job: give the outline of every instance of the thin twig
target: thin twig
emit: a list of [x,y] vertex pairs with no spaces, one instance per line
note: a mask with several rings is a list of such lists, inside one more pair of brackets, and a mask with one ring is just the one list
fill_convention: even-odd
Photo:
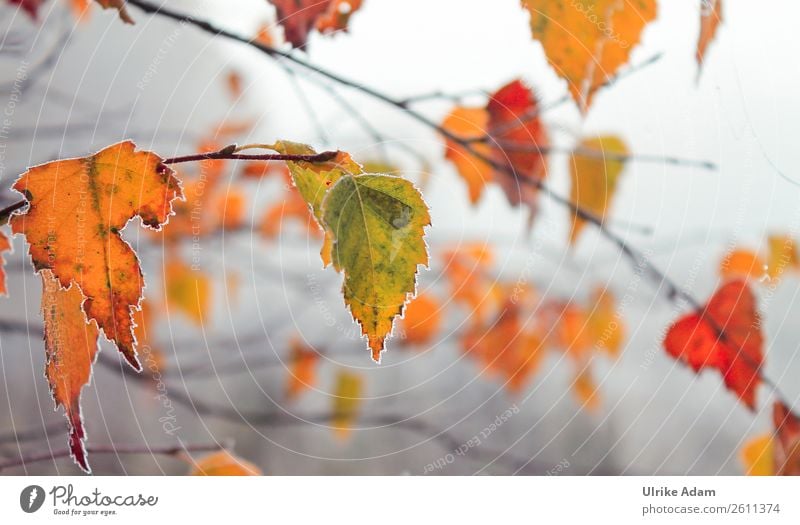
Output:
[[[203,452],[211,452],[221,450],[226,447],[218,443],[211,444],[196,444],[159,446],[141,445],[90,445],[86,446],[87,453],[94,455],[103,454],[141,454],[175,456],[182,453]],[[0,462],[0,471],[9,468],[24,466],[34,463],[70,457],[71,453],[69,448],[46,452],[38,452]]]
[[237,147],[233,144],[218,151],[206,153],[189,155],[164,159],[161,164],[174,164],[207,160],[241,160],[264,161],[284,161],[307,162],[315,163],[318,162],[325,162],[334,159],[338,153],[337,151],[327,151],[315,154],[245,154],[235,153]]
[[10,205],[0,210],[0,223],[5,223],[8,219],[12,213],[22,208],[27,204],[27,200],[21,200]]

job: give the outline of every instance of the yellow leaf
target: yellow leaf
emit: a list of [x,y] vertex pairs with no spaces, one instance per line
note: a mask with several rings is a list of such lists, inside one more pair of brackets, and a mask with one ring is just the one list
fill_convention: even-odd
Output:
[[166,223],[172,211],[172,201],[181,196],[180,185],[170,169],[162,164],[162,159],[153,153],[136,151],[134,143],[127,141],[106,148],[90,157],[56,161],[31,168],[16,181],[13,188],[24,195],[29,203],[27,212],[12,215],[10,222],[13,233],[24,234],[29,245],[29,252],[37,270],[50,269],[65,289],[75,283],[86,298],[83,309],[88,319],[96,321],[107,338],[114,341],[129,363],[137,370],[141,369],[136,354],[136,343],[133,331],[132,315],[142,298],[143,280],[137,256],[120,234],[130,219],[138,216],[145,225],[158,229]]
[[777,279],[781,278],[787,270],[797,270],[800,266],[800,262],[795,241],[790,235],[773,235],[768,238],[768,246],[769,250],[767,262],[767,272],[770,278]]
[[205,456],[197,460],[191,468],[190,475],[195,476],[259,476],[263,474],[261,470],[253,464],[238,457],[226,450],[222,450]]
[[[574,152],[571,157],[571,201],[583,209],[593,213],[601,218],[605,217],[618,184],[618,180],[624,169],[624,162],[619,159],[619,155],[627,154],[627,148],[620,138],[613,136],[604,136],[585,140],[581,143],[579,149]],[[585,225],[585,220],[572,213],[572,225],[569,237],[570,245],[574,243]]]
[[429,211],[421,195],[411,182],[398,177],[382,175],[346,175],[339,179],[324,200],[323,221],[333,240],[332,259],[335,269],[344,274],[343,295],[353,317],[361,325],[362,334],[368,338],[373,360],[379,362],[381,353],[385,348],[385,339],[391,332],[394,319],[401,315],[406,304],[415,293],[418,265],[428,265],[427,247],[424,240],[424,229],[431,224]]
[[358,416],[363,399],[363,382],[361,376],[356,374],[345,371],[340,371],[336,378],[336,384],[333,396],[332,419],[331,424],[337,436],[341,438],[345,438],[349,436],[354,423]]
[[588,316],[587,325],[595,347],[605,350],[610,356],[618,356],[625,339],[625,331],[623,319],[616,312],[615,299],[609,290],[597,289],[593,294]]
[[208,317],[211,297],[211,284],[209,278],[205,273],[192,269],[176,258],[166,264],[164,273],[166,298],[168,306],[176,309],[183,313],[198,325],[202,325]]
[[747,441],[741,449],[741,460],[745,468],[746,474],[750,476],[771,476],[775,475],[774,449],[773,438],[771,434],[765,434],[753,438]]
[[558,75],[567,81],[570,93],[583,113],[587,111],[597,90],[612,77],[628,61],[631,50],[639,41],[645,25],[656,18],[656,0],[522,0],[523,7],[529,11],[532,36],[541,43],[547,59]]

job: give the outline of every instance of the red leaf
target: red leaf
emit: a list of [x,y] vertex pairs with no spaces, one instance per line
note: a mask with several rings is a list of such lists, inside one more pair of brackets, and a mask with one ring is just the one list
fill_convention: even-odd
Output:
[[22,10],[26,11],[35,21],[38,16],[38,8],[43,4],[45,0],[8,0],[9,3],[13,5],[19,5]]
[[515,80],[498,90],[490,99],[487,106],[489,117],[489,134],[492,139],[494,158],[500,164],[513,169],[515,176],[503,171],[497,173],[496,178],[512,206],[524,204],[531,210],[531,221],[536,213],[537,188],[530,182],[543,180],[547,173],[545,156],[537,149],[546,146],[548,140],[546,131],[542,122],[538,116],[534,116],[539,106],[534,94],[521,80]]
[[351,14],[361,6],[362,0],[269,0],[276,8],[278,23],[283,26],[285,38],[294,47],[301,48],[306,45],[309,32],[314,28],[323,33],[327,33],[340,30],[345,30]]
[[763,338],[760,328],[760,320],[754,295],[745,281],[738,280],[723,284],[711,298],[703,311],[694,312],[680,319],[671,326],[664,341],[665,350],[674,358],[684,361],[697,372],[707,368],[715,368],[719,370],[727,387],[739,396],[742,402],[751,409],[755,410],[755,397],[757,388],[760,383],[759,369],[763,361]]
[[11,250],[12,246],[8,237],[4,232],[0,231],[0,295],[7,295],[6,277],[5,270],[5,261],[3,257],[3,253]]
[[777,436],[775,450],[774,448],[776,473],[780,475],[800,475],[800,420],[786,405],[779,401],[776,401],[773,409],[773,420]]

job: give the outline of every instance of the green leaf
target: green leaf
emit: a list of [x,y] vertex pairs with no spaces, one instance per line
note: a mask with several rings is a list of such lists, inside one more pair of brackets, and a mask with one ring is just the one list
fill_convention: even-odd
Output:
[[430,225],[430,215],[421,195],[411,182],[401,178],[387,175],[365,175],[355,176],[349,174],[341,177],[330,190],[323,202],[323,222],[333,241],[332,252],[334,267],[344,274],[343,294],[346,303],[368,339],[374,361],[378,361],[385,346],[385,339],[391,332],[394,319],[402,314],[405,305],[415,293],[416,287],[417,266],[428,264],[427,247],[424,240],[424,228]]
[[[340,152],[333,160],[321,163],[287,162],[294,184],[324,230],[326,237],[321,253],[324,264],[333,263],[336,270],[344,274],[343,295],[353,317],[360,325],[362,333],[368,339],[374,361],[378,361],[385,346],[385,340],[392,331],[394,319],[401,315],[407,302],[413,297],[416,287],[417,266],[428,264],[427,247],[424,240],[424,228],[430,225],[430,214],[421,195],[411,182],[399,177],[380,174],[364,174],[362,166],[354,161],[347,153]],[[313,155],[317,152],[307,145],[289,142],[278,142],[273,148],[281,153]]]

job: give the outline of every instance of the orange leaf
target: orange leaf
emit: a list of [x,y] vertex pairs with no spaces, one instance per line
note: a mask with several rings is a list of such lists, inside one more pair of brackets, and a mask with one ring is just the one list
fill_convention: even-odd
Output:
[[301,222],[307,229],[309,234],[319,237],[322,233],[313,216],[308,205],[297,190],[290,190],[284,200],[275,204],[271,207],[267,209],[261,220],[260,232],[268,239],[275,238],[287,220],[291,218],[295,218]]
[[286,393],[287,399],[294,399],[301,393],[312,386],[316,381],[316,369],[319,359],[319,355],[315,350],[304,345],[298,340],[291,341],[291,355],[289,375]]
[[[445,158],[452,162],[455,166],[459,175],[463,178],[467,185],[471,204],[475,204],[482,194],[485,184],[493,180],[493,168],[489,164],[470,153],[462,146],[450,139],[445,140],[446,149]],[[470,108],[456,107],[442,122],[442,128],[461,138],[468,139],[474,139],[486,136],[488,132],[489,115],[487,110],[482,108]],[[471,147],[486,158],[490,158],[491,150],[488,144],[479,142],[472,142]]]
[[688,364],[697,372],[707,367],[719,369],[727,387],[736,394],[747,407],[754,411],[756,390],[760,382],[759,369],[763,361],[763,338],[760,327],[760,318],[756,308],[756,299],[745,281],[732,281],[720,287],[710,299],[704,310],[686,315],[671,326],[664,340],[664,347],[670,355]]
[[75,283],[86,298],[83,307],[88,319],[96,321],[107,338],[114,341],[120,351],[135,369],[140,370],[141,366],[137,358],[132,316],[142,297],[143,279],[136,254],[119,233],[133,217],[139,216],[144,224],[157,230],[166,223],[172,211],[172,201],[182,195],[179,183],[157,155],[147,152],[136,152],[133,142],[127,141],[109,147],[89,157],[50,162],[30,169],[15,182],[13,189],[24,194],[30,205],[26,212],[13,215],[10,221],[13,232],[25,234],[36,270],[50,269],[65,289]]
[[89,12],[90,0],[71,0],[70,3],[71,8],[75,17],[79,21],[83,21],[87,19]]
[[253,464],[238,457],[226,450],[222,450],[205,456],[199,459],[194,463],[190,472],[191,476],[259,476],[263,474],[261,470]]
[[3,255],[4,252],[11,252],[12,246],[8,237],[4,232],[0,231],[0,295],[8,295],[7,289],[5,269],[5,261]]
[[579,361],[583,361],[589,354],[593,347],[593,341],[587,328],[589,323],[587,314],[584,308],[574,303],[570,302],[560,306],[555,332],[556,344],[568,355]]
[[499,290],[494,281],[488,274],[493,261],[493,255],[490,246],[480,243],[464,244],[454,249],[444,251],[442,257],[444,264],[443,273],[450,286],[452,300],[466,305],[469,309],[470,318],[476,325],[480,325],[485,320],[486,310],[499,305],[500,301]]
[[130,24],[134,24],[134,21],[127,11],[125,5],[125,0],[95,0],[105,9],[113,8],[118,10],[120,18],[126,23]]
[[465,353],[476,359],[487,373],[496,374],[506,380],[508,390],[513,393],[519,392],[538,369],[545,355],[545,348],[541,337],[535,332],[524,327],[520,317],[520,306],[509,298],[504,304],[496,320],[486,326],[472,328],[463,339],[462,344]]
[[217,204],[215,208],[218,215],[218,222],[224,229],[234,229],[240,227],[244,222],[246,210],[246,197],[242,191],[234,187],[229,187],[225,193],[219,197]]
[[767,265],[761,257],[756,253],[749,250],[737,249],[727,253],[720,264],[719,273],[722,278],[750,278],[758,280],[765,276]]
[[702,66],[705,54],[709,45],[715,36],[719,25],[722,21],[722,0],[704,0],[701,6],[700,31],[696,52],[696,59],[698,66]]
[[323,15],[316,20],[316,29],[323,34],[339,31],[346,31],[350,16],[362,6],[362,0],[333,0],[333,3]]
[[227,76],[227,85],[228,91],[231,97],[234,101],[238,100],[242,94],[242,80],[241,76],[238,72],[234,71],[230,71]]
[[273,36],[272,31],[270,26],[264,24],[260,26],[253,40],[258,43],[270,47],[274,47],[275,43],[275,40]]
[[773,408],[773,422],[777,437],[774,444],[775,469],[778,475],[800,475],[800,419],[785,405],[781,401],[776,401]]
[[747,441],[741,450],[741,460],[745,467],[747,476],[771,476],[775,474],[774,455],[774,442],[772,434],[765,434],[751,439]]
[[617,0],[584,0],[580,2],[570,2],[566,0],[522,0],[523,7],[529,11],[532,36],[540,42],[547,59],[558,75],[567,81],[569,91],[583,114],[587,111],[597,90],[605,84],[628,61],[631,50],[639,41],[645,25],[656,18],[656,0],[621,1]]
[[600,407],[600,400],[598,387],[596,386],[592,377],[590,367],[587,365],[577,374],[573,383],[572,387],[582,406],[588,410],[594,412]]
[[[203,183],[206,190],[213,188],[224,173],[226,161],[219,159],[208,159],[200,162],[199,167],[201,175],[200,179]],[[223,147],[220,143],[214,140],[202,140],[198,146],[197,153],[210,153],[218,151]]]
[[145,366],[153,372],[152,377],[157,377],[156,373],[162,373],[166,364],[166,358],[160,347],[154,343],[153,332],[153,315],[151,303],[147,300],[143,300],[140,306],[140,310],[134,313],[135,330],[134,331],[140,352],[143,356]]
[[57,278],[48,270],[41,270],[41,275],[43,284],[42,309],[46,355],[46,374],[56,406],[63,406],[69,425],[69,446],[73,459],[84,470],[90,473],[84,441],[85,435],[80,409],[80,396],[83,386],[90,382],[93,364],[98,350],[98,333],[97,324],[93,321],[87,323],[86,318],[81,308],[84,299],[77,285],[71,285],[69,289],[62,289]]
[[353,12],[360,8],[363,0],[269,0],[275,6],[279,25],[284,27],[285,39],[294,47],[301,48],[306,45],[309,32],[315,28],[322,33],[328,33],[345,29]]
[[548,139],[546,131],[540,118],[532,115],[538,111],[539,105],[532,91],[519,80],[515,80],[500,89],[492,95],[487,105],[489,116],[488,126],[493,146],[493,157],[498,164],[506,166],[513,171],[514,176],[504,171],[497,171],[495,177],[512,206],[523,204],[529,208],[531,222],[536,214],[538,189],[535,184],[543,180],[547,174],[546,157],[537,149],[547,146]]
[[442,308],[438,301],[429,294],[420,294],[407,305],[404,314],[401,324],[406,344],[410,344],[421,345],[429,343],[438,332],[441,325],[441,320]]

